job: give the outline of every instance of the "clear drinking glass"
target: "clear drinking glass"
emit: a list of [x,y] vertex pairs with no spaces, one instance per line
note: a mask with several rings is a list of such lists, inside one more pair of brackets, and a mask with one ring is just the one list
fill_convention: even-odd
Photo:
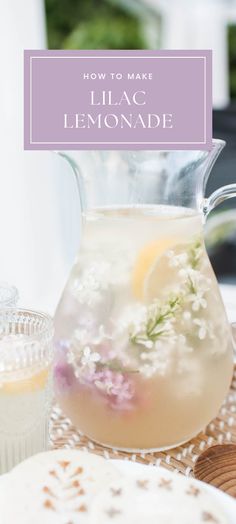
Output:
[[46,314],[27,310],[10,308],[0,311],[0,323],[2,327],[0,337],[0,474],[7,472],[18,463],[33,454],[47,449],[49,437],[49,418],[52,396],[53,325],[50,317]]
[[18,300],[18,293],[17,289],[13,286],[11,286],[6,283],[0,282],[0,308],[12,307],[16,306],[16,304]]
[[158,450],[170,448],[189,440],[201,431],[217,413],[229,388],[233,371],[233,357],[231,332],[217,284],[204,244],[204,223],[209,212],[222,201],[236,195],[236,184],[224,186],[205,199],[205,187],[213,165],[224,145],[221,140],[214,140],[210,151],[80,151],[61,155],[61,162],[72,167],[78,182],[82,215],[82,235],[80,249],[55,315],[56,364],[55,369],[55,385],[57,397],[64,411],[78,428],[91,438],[103,444],[126,450]]

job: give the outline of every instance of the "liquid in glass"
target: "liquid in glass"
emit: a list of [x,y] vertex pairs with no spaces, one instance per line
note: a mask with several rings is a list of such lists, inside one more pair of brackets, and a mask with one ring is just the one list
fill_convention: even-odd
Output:
[[131,450],[166,449],[187,441],[200,432],[217,413],[230,385],[233,367],[232,347],[228,324],[215,277],[204,246],[202,216],[194,210],[165,205],[96,208],[83,215],[83,234],[80,252],[64,292],[56,314],[56,340],[57,356],[55,370],[55,384],[56,394],[62,408],[76,426],[95,441],[117,448]]

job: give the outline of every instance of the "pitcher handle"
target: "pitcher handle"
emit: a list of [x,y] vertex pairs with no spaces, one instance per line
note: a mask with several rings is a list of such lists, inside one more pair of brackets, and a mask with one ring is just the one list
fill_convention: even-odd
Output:
[[207,217],[210,212],[218,205],[230,198],[236,197],[236,183],[235,183],[223,186],[215,191],[210,195],[210,197],[204,199],[202,208],[204,216]]

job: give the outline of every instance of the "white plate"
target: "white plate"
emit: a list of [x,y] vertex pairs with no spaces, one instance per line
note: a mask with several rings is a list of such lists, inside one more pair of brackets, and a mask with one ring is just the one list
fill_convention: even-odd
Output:
[[[213,494],[218,501],[223,507],[226,514],[229,520],[229,524],[236,524],[236,500],[232,497],[226,494],[220,490],[210,485],[194,479],[195,484],[204,485],[204,489]],[[142,464],[129,461],[121,460],[111,460],[121,472],[126,473],[136,473],[146,471],[151,468],[155,468],[155,466],[150,466]],[[168,471],[162,467],[158,467],[159,471],[163,471],[163,472],[168,473]]]
[[[229,520],[229,524],[236,524],[236,500],[223,492],[207,484],[194,479],[194,482],[197,484],[204,485],[204,488],[215,496],[218,501],[224,508],[225,513]],[[146,471],[151,468],[155,468],[155,466],[150,466],[137,463],[126,460],[110,460],[121,472],[126,473],[137,473],[141,472]],[[6,474],[4,475],[0,475],[0,508],[1,506],[1,496],[2,492],[1,487],[4,483],[4,481],[8,479],[10,475]],[[162,467],[158,467],[158,470],[163,472],[168,473],[168,471]]]

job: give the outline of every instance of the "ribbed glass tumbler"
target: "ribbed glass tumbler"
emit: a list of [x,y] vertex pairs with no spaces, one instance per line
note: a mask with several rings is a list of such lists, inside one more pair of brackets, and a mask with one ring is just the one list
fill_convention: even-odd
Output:
[[27,310],[10,308],[0,311],[0,324],[1,328],[0,335],[0,474],[4,473],[29,456],[47,449],[49,438],[49,420],[52,398],[53,326],[51,318],[46,314]]

